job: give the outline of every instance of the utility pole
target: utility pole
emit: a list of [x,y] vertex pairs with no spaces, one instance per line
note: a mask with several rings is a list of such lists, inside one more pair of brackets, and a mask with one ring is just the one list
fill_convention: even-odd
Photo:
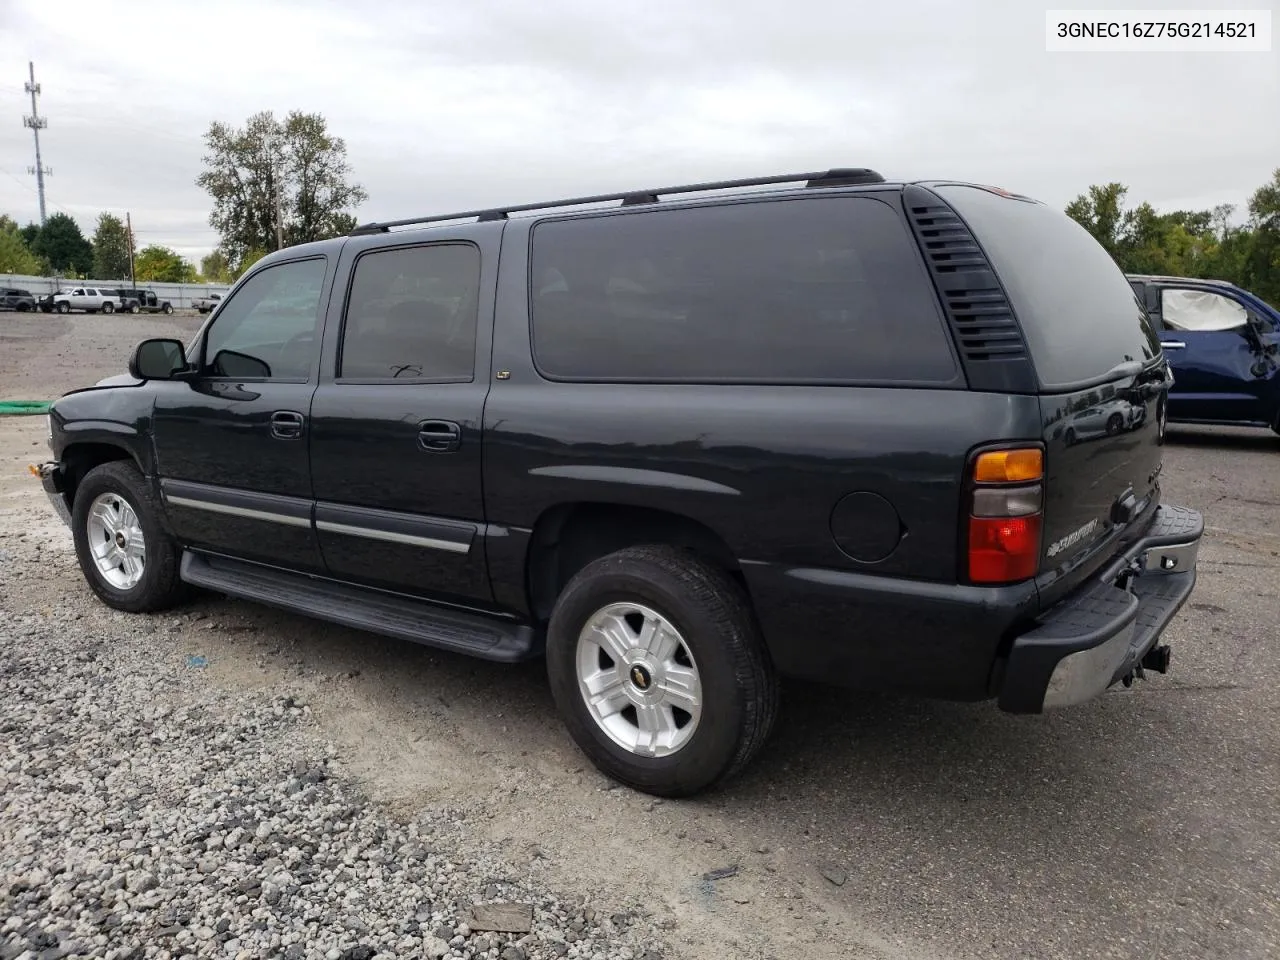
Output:
[[127,241],[128,247],[131,288],[136,288],[135,270],[134,263],[134,243],[131,225],[131,214],[126,212]]
[[275,210],[276,228],[277,250],[283,249],[282,234],[282,218],[281,189],[280,168],[278,163],[273,163],[273,183],[275,199]]
[[25,91],[31,95],[32,115],[23,117],[24,125],[32,129],[35,143],[35,167],[29,167],[28,171],[36,176],[38,193],[40,221],[42,228],[46,222],[45,175],[52,175],[52,170],[43,167],[38,130],[47,127],[47,119],[40,116],[38,110],[38,96],[41,90],[40,86],[35,80],[33,61],[29,63],[29,80],[25,85]]

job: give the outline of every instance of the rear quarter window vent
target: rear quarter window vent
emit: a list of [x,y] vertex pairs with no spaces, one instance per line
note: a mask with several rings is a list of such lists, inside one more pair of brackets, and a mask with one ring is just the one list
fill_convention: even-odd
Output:
[[1028,356],[1026,344],[1013,311],[990,263],[965,223],[945,202],[924,187],[912,184],[904,189],[905,209],[939,295],[972,389],[1035,393],[1036,383]]

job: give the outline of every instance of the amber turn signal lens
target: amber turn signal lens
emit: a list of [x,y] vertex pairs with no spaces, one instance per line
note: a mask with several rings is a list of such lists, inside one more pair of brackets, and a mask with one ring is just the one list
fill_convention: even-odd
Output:
[[1043,478],[1043,452],[1037,448],[1014,449],[984,452],[977,457],[974,468],[974,480],[981,483],[1005,483],[1035,481]]

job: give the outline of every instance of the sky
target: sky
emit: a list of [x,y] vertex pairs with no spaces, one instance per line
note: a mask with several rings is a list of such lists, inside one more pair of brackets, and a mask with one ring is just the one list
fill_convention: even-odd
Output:
[[[1268,53],[1047,53],[1044,6],[1020,0],[900,0],[892,3],[756,0],[340,0],[130,0],[0,0],[0,211],[24,223],[37,218],[32,132],[23,127],[27,62],[34,60],[47,127],[41,137],[49,212],[70,212],[89,234],[100,212],[130,213],[138,244],[164,243],[196,262],[218,242],[207,221],[211,203],[194,181],[202,169],[203,135],[213,120],[239,125],[257,110],[321,112],[346,143],[355,178],[368,192],[361,221],[706,180],[868,165],[891,179],[954,178],[994,184],[1061,206],[1096,182],[1121,181],[1132,198],[1166,209],[1240,205],[1280,167],[1280,42]],[[1198,8],[1274,7],[1277,0],[1195,1]],[[1052,7],[1141,8],[1156,4],[1059,3]]]

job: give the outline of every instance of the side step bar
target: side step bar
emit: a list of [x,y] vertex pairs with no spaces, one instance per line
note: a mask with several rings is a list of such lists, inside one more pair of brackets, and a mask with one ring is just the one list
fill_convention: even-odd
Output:
[[437,606],[423,600],[370,590],[327,579],[302,575],[226,558],[186,552],[182,556],[180,575],[185,582],[210,590],[317,618],[342,625],[498,662],[517,662],[542,653],[541,635],[530,626]]

